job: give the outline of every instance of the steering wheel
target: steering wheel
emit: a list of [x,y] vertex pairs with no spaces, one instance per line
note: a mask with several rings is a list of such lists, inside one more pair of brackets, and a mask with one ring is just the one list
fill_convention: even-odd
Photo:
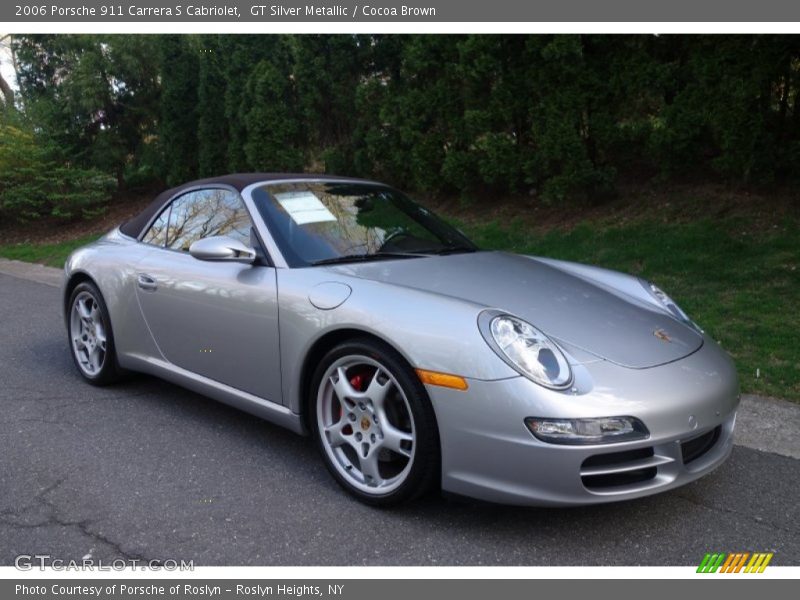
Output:
[[405,237],[413,237],[409,232],[402,228],[400,228],[393,231],[386,236],[383,241],[381,247],[382,248],[386,247],[388,244],[394,240]]

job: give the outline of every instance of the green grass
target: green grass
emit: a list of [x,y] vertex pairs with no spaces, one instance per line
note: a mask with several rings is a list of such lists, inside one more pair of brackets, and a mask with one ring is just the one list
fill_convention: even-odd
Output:
[[680,306],[730,353],[736,363],[743,392],[774,396],[800,402],[800,228],[795,222],[763,232],[749,232],[743,220],[730,219],[671,224],[644,222],[614,226],[600,226],[584,223],[570,231],[532,233],[519,226],[503,227],[497,224],[458,224],[481,247],[546,256],[598,265],[638,275],[654,281],[676,300]]
[[[664,289],[733,356],[737,366],[743,391],[800,401],[800,226],[794,222],[766,231],[749,231],[746,223],[738,219],[684,223],[641,222],[615,226],[584,223],[569,231],[530,232],[518,224],[506,228],[497,224],[458,223],[461,228],[482,247],[553,257],[603,266],[639,275],[652,280]],[[0,256],[61,267],[71,250],[99,237],[95,235],[57,244],[37,245],[27,244],[0,246]]]
[[0,245],[0,257],[29,262],[39,263],[54,267],[63,267],[66,259],[73,250],[96,239],[101,236],[95,234],[60,243],[50,244],[24,244]]

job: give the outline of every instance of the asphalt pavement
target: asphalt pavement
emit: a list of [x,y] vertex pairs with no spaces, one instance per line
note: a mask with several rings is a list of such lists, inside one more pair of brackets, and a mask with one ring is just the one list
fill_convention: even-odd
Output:
[[18,554],[46,553],[61,559],[102,559],[193,560],[196,565],[697,565],[707,551],[774,552],[773,565],[800,565],[800,460],[756,447],[771,448],[768,442],[736,446],[729,461],[714,473],[681,489],[644,499],[601,506],[567,509],[524,509],[475,504],[432,496],[402,508],[383,510],[362,506],[341,491],[326,472],[311,441],[221,404],[154,378],[141,376],[114,387],[96,388],[83,383],[69,357],[57,287],[0,274],[0,565],[10,565]]

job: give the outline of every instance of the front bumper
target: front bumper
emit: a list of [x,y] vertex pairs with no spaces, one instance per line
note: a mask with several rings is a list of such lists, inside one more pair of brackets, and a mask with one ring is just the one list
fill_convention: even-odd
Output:
[[[582,505],[632,499],[672,489],[695,480],[722,464],[731,452],[739,387],[731,360],[709,339],[703,347],[691,356],[669,364],[647,369],[629,369],[601,361],[581,366],[592,382],[589,390],[578,394],[549,391],[522,377],[496,381],[470,380],[467,392],[437,387],[428,387],[439,425],[442,455],[442,489],[447,492],[493,502],[518,505],[559,506]],[[631,416],[641,419],[651,433],[647,440],[586,446],[555,445],[535,439],[523,422],[530,416],[560,418]]]

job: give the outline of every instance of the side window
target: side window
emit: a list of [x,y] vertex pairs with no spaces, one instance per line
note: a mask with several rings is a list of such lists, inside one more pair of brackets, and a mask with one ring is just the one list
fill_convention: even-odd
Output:
[[146,243],[162,247],[165,245],[168,221],[170,210],[168,206],[152,224],[141,240]]
[[193,242],[207,237],[224,235],[240,241],[247,246],[251,247],[250,238],[251,221],[243,202],[237,194],[228,190],[210,189],[187,193],[173,201],[166,239],[166,247],[187,252]]

